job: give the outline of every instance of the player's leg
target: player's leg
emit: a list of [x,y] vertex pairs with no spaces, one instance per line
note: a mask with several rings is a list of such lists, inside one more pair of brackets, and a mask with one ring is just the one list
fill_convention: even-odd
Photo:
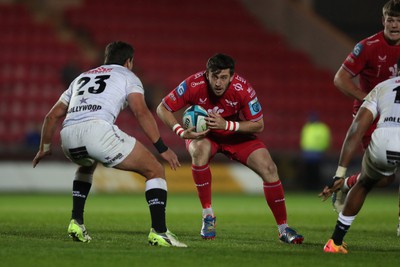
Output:
[[[362,162],[362,170],[357,182],[349,192],[347,196],[343,210],[339,215],[334,232],[331,238],[324,247],[324,252],[343,253],[347,253],[347,250],[341,248],[343,241],[343,239],[355,218],[361,209],[368,194],[372,188],[377,186],[382,180],[389,181],[394,179],[396,170],[396,166],[387,161],[386,136],[394,136],[384,131],[382,132],[383,139],[377,138],[382,145],[378,146],[375,142],[365,151]],[[379,168],[374,165],[378,164]]]
[[85,204],[91,188],[93,178],[93,174],[96,168],[97,164],[96,162],[91,166],[81,166],[77,169],[73,183],[72,195],[73,199],[73,206],[71,218],[75,220],[80,224],[84,224],[84,210]]
[[151,228],[148,239],[151,245],[162,246],[168,246],[187,247],[184,243],[179,242],[176,236],[169,231],[166,224],[167,187],[167,184],[165,178],[165,171],[163,166],[147,148],[142,144],[136,140],[133,150],[119,163],[113,167],[117,169],[136,172],[142,175],[146,178],[145,195],[149,207],[151,218]]
[[349,192],[347,196],[343,211],[339,213],[335,228],[330,240],[326,243],[324,247],[324,251],[330,253],[340,253],[347,254],[347,245],[343,241],[344,237],[349,229],[356,216],[362,207],[367,195],[370,191],[376,184],[377,180],[373,180],[364,174],[361,174],[357,182]]
[[91,238],[87,232],[84,223],[84,210],[87,198],[89,194],[91,187],[93,178],[93,174],[98,163],[94,163],[90,166],[79,166],[75,174],[75,178],[73,182],[72,195],[73,205],[70,223],[68,227],[68,233],[75,241],[86,242],[90,242]]
[[285,199],[283,187],[279,178],[277,167],[263,143],[258,140],[251,140],[253,141],[246,142],[235,148],[238,160],[258,174],[263,179],[263,190],[266,201],[272,212],[278,227],[280,241],[288,243],[302,244],[304,237],[296,233],[296,231],[288,226],[287,221],[287,217]]
[[399,236],[400,238],[400,184],[399,186],[399,198],[398,196],[399,201],[398,206],[399,204],[399,212],[398,216],[399,215],[397,231],[397,236]]
[[[340,190],[332,194],[332,204],[335,211],[339,214],[343,209],[345,200],[347,195],[349,191],[357,182],[360,176],[360,173],[355,173],[345,178],[345,182]],[[371,142],[372,135],[376,128],[377,122],[379,121],[379,117],[377,117],[374,122],[363,136],[361,144],[363,150],[366,151],[368,147]],[[375,185],[378,187],[385,187],[391,183],[392,181],[390,177],[384,177]],[[400,208],[399,211],[400,214]]]
[[85,140],[86,136],[92,136],[84,134],[86,130],[91,128],[90,123],[74,125],[62,129],[61,133],[62,146],[65,156],[73,162],[80,165],[75,173],[72,189],[72,210],[71,219],[68,228],[68,235],[74,239],[72,240],[83,242],[89,242],[91,239],[86,230],[84,223],[84,210],[87,198],[91,188],[93,176],[97,163],[91,158],[85,145]]
[[192,175],[198,194],[199,199],[202,207],[202,226],[200,234],[203,239],[214,239],[216,235],[216,218],[212,206],[212,176],[209,164],[210,157],[213,155],[213,151],[217,151],[213,148],[212,141],[206,138],[187,141],[187,148],[192,160]]

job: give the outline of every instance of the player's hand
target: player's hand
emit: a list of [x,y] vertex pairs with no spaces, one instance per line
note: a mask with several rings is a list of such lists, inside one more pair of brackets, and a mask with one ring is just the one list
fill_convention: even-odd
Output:
[[33,166],[34,169],[36,166],[43,158],[52,154],[51,150],[44,151],[40,150],[39,150],[36,155],[32,162]]
[[322,197],[322,201],[324,201],[330,197],[333,193],[337,191],[343,186],[344,182],[345,179],[342,177],[335,177],[332,179],[332,183],[328,186],[328,185],[324,187],[323,191],[318,195],[321,199]]
[[172,170],[176,170],[178,166],[179,168],[181,165],[179,161],[177,156],[174,151],[172,151],[169,147],[168,150],[160,154],[162,158],[168,162]]
[[195,127],[191,127],[187,129],[186,129],[183,134],[183,138],[186,139],[198,139],[203,138],[207,135],[210,130],[208,129],[204,131],[200,132],[196,132],[195,129]]
[[205,118],[207,126],[209,129],[218,130],[225,130],[226,125],[226,121],[219,113],[211,112],[210,112],[208,117]]

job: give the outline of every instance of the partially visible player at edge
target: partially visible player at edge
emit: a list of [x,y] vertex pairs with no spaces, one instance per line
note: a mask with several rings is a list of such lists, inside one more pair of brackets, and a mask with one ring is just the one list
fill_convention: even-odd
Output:
[[[379,83],[388,79],[396,76],[397,67],[396,64],[400,54],[400,0],[389,0],[383,7],[382,11],[383,15],[382,19],[383,31],[377,33],[357,43],[353,50],[347,57],[337,72],[334,78],[334,83],[337,88],[346,95],[354,99],[353,112],[353,117],[357,113],[365,96]],[[334,209],[339,213],[343,208],[346,195],[349,190],[356,182],[359,176],[359,172],[348,177],[340,190],[333,194],[332,199]],[[362,146],[365,151],[370,141],[372,133],[376,127],[377,119],[365,134],[362,140]],[[399,223],[396,235],[400,236],[400,197],[399,199]],[[392,182],[384,179],[380,181],[379,186],[384,186]],[[359,80],[359,86],[354,80],[358,76]]]
[[400,164],[400,123],[397,121],[400,116],[400,78],[396,77],[379,84],[367,95],[348,131],[342,147],[335,177],[331,185],[325,187],[319,195],[324,201],[343,183],[347,168],[356,152],[364,134],[376,119],[378,118],[377,126],[371,137],[371,140],[363,156],[361,172],[360,176],[356,183],[348,194],[343,209],[339,214],[333,234],[323,248],[324,252],[331,253],[340,253],[347,254],[347,246],[343,241],[344,237],[361,209],[368,194],[382,179],[393,181],[398,167]]
[[71,219],[68,229],[68,233],[75,241],[88,242],[92,239],[87,233],[84,223],[84,207],[92,184],[93,174],[99,161],[106,167],[127,171],[137,172],[146,178],[145,196],[150,210],[152,228],[148,236],[148,240],[151,245],[166,246],[187,247],[184,243],[179,242],[176,236],[167,229],[165,218],[167,195],[167,186],[164,167],[146,147],[136,139],[121,131],[114,123],[121,110],[129,106],[149,139],[154,145],[163,159],[167,160],[173,170],[180,166],[177,155],[163,143],[155,120],[148,108],[144,99],[144,89],[140,80],[132,71],[134,50],[132,46],[126,43],[118,41],[107,45],[105,52],[105,59],[103,65],[79,75],[70,85],[46,116],[42,128],[41,141],[39,150],[33,161],[33,168],[45,157],[51,155],[51,147],[52,139],[59,121],[65,117],[60,134],[61,138],[63,151],[66,157],[79,166],[76,172],[72,190],[73,204]]
[[[157,114],[166,125],[186,142],[186,147],[192,159],[192,174],[198,193],[202,208],[202,226],[200,234],[203,239],[214,239],[216,235],[216,218],[212,206],[212,192],[211,188],[212,176],[209,163],[217,153],[222,153],[231,159],[240,162],[258,174],[262,178],[265,197],[278,225],[279,238],[282,242],[298,244],[303,243],[303,236],[299,235],[296,231],[288,226],[284,192],[276,167],[266,147],[255,134],[263,131],[264,127],[262,110],[255,91],[245,79],[234,72],[235,64],[232,58],[223,54],[217,54],[208,59],[206,70],[194,74],[187,78],[165,97],[157,108]],[[185,130],[178,122],[173,113],[184,108],[190,105],[199,105],[208,111],[210,117],[206,118],[208,129],[203,132],[194,132],[194,127]]]

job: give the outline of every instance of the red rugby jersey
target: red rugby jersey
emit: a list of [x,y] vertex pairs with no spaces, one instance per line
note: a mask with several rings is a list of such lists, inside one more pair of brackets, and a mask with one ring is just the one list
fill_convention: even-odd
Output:
[[[255,92],[251,85],[243,78],[235,73],[232,81],[223,95],[218,97],[209,89],[208,82],[205,76],[205,70],[192,75],[187,78],[182,82],[163,99],[162,102],[167,109],[174,112],[191,105],[199,105],[204,108],[209,112],[219,113],[224,119],[232,121],[240,121],[242,117],[244,120],[253,121],[260,120],[263,116],[262,109]],[[224,135],[233,134],[226,131],[214,131],[212,132]]]
[[[397,61],[400,56],[400,46],[389,45],[384,36],[383,31],[362,40],[356,44],[353,50],[347,57],[341,66],[355,76],[359,75],[360,88],[365,92],[368,93],[379,83],[383,81],[396,76],[397,68]],[[356,100],[354,102],[354,112],[356,113],[363,102]]]

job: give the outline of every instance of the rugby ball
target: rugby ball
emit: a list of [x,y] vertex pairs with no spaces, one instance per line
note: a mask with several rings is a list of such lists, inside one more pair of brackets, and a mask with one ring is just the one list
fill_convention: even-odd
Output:
[[195,129],[196,132],[201,132],[207,130],[207,127],[205,119],[208,115],[207,111],[205,109],[198,105],[193,105],[189,107],[183,112],[183,124],[185,129],[193,127],[197,127]]

